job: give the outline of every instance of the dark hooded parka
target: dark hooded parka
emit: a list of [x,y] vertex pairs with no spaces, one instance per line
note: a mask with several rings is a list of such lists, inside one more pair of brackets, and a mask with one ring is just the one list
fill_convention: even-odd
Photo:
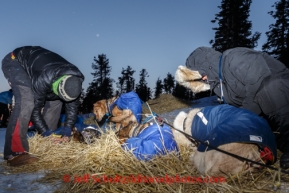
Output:
[[[220,79],[222,79],[222,86],[224,101],[229,104],[238,107],[244,108],[253,112],[259,115],[263,112],[273,126],[275,131],[285,125],[289,126],[289,119],[285,116],[289,117],[289,111],[287,110],[282,110],[282,112],[278,112],[279,106],[287,106],[287,109],[289,108],[289,88],[282,88],[281,92],[279,88],[272,89],[272,86],[263,85],[264,80],[274,77],[273,79],[278,81],[285,82],[289,81],[287,78],[280,80],[280,76],[282,77],[284,73],[289,75],[289,71],[284,64],[265,53],[242,47],[232,48],[221,53],[209,47],[199,47],[191,53],[186,62],[186,66],[191,70],[198,71],[203,76],[207,75],[210,88],[217,96],[222,97],[221,90]],[[263,88],[262,95],[256,94]],[[277,114],[281,115],[282,118],[274,116],[272,116]],[[282,100],[279,99],[280,94],[284,96]],[[264,100],[264,95],[271,95],[265,99]],[[274,105],[268,106],[274,100]]]
[[[24,46],[14,50],[13,53],[23,68],[31,79],[32,87],[34,94],[34,107],[31,118],[38,129],[46,131],[48,129],[46,124],[41,114],[41,110],[44,105],[46,100],[60,100],[60,98],[53,92],[51,88],[54,81],[58,78],[66,74],[73,75],[79,77],[83,82],[84,77],[77,67],[66,60],[59,55],[46,49],[39,46]],[[66,127],[72,128],[76,119],[77,113],[77,109],[80,103],[78,99],[68,103],[65,103],[65,107],[67,116]]]
[[207,75],[211,89],[221,98],[219,71],[219,59],[222,54],[222,60],[221,63],[223,87],[225,102],[232,105],[250,110],[258,114],[262,113],[258,105],[254,100],[257,91],[265,77],[285,70],[286,66],[277,60],[271,58],[269,55],[246,48],[236,48],[227,50],[223,54],[211,48],[205,47],[199,47],[188,57],[186,64],[187,67],[192,70],[199,71],[201,75]]
[[[69,101],[65,101],[60,98],[60,94],[54,93],[53,85],[57,80],[65,75],[71,75],[77,77],[82,85],[84,77],[78,68],[57,54],[44,48],[37,46],[25,46],[16,49],[6,55],[2,61],[2,70],[12,89],[15,99],[15,105],[9,120],[5,136],[4,155],[4,159],[8,160],[23,153],[29,152],[29,144],[27,138],[28,125],[31,119],[39,134],[49,131],[50,133],[56,129],[63,103],[64,103],[67,118],[64,126],[71,130],[73,127],[77,117],[77,113],[80,95],[75,100]],[[74,90],[80,90],[80,88]]]

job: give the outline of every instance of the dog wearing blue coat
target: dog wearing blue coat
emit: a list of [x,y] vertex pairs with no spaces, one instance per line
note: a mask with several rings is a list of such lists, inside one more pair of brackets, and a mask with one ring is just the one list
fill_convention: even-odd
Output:
[[129,138],[129,133],[132,127],[141,123],[142,115],[142,105],[141,100],[135,92],[131,91],[131,92],[121,94],[119,97],[113,97],[109,99],[104,99],[96,102],[93,106],[93,112],[96,117],[96,119],[99,123],[106,115],[108,116],[107,120],[116,124],[116,131],[118,132],[118,136],[121,141],[119,142],[123,143],[125,139]]
[[[277,155],[277,150],[274,135],[265,119],[262,118],[247,110],[228,105],[219,105],[215,106],[194,109],[186,113],[181,111],[174,120],[174,127],[179,130],[183,131],[197,140],[208,143],[211,146],[257,162],[268,164],[272,164],[276,161]],[[175,130],[173,130],[174,137],[178,145],[187,146],[192,146],[194,151],[189,155],[193,165],[195,165],[201,174],[214,176],[221,175],[225,173],[230,174],[235,174],[251,167],[256,168],[260,168],[260,166],[256,164],[252,164],[223,153],[215,149],[210,148],[202,143],[196,144],[186,138],[184,134]]]

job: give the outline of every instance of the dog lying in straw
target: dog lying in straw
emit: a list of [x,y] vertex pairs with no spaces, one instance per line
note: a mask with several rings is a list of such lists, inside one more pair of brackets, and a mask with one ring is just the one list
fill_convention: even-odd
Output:
[[[194,138],[207,143],[214,147],[254,161],[270,164],[276,162],[277,152],[275,138],[267,122],[262,118],[249,111],[228,105],[219,105],[217,106],[212,106],[191,110],[188,114],[184,112],[180,112],[174,120],[174,127],[188,134]],[[193,147],[194,151],[189,158],[197,168],[201,174],[212,175],[219,175],[226,173],[235,174],[249,167],[260,167],[257,164],[253,165],[237,159],[214,149],[209,148],[205,145],[198,143],[194,143],[184,136],[185,135],[173,129],[173,133],[176,141],[179,145],[189,145]]]
[[131,92],[122,94],[118,97],[114,97],[106,100],[101,100],[94,103],[93,108],[93,112],[96,116],[96,120],[99,122],[106,116],[108,117],[107,121],[116,123],[116,131],[118,132],[118,136],[122,143],[129,135],[130,128],[140,124],[142,116],[142,106],[141,101],[138,95],[134,92]]

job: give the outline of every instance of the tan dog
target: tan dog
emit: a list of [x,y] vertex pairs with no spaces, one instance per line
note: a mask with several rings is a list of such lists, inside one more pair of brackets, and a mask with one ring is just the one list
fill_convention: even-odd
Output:
[[[93,113],[95,114],[97,122],[100,122],[103,118],[104,116],[110,112],[110,106],[117,98],[118,97],[114,97],[112,98],[105,100],[107,99],[105,99],[98,101],[97,102],[93,104]],[[120,115],[120,112],[119,113]]]
[[115,105],[110,112],[111,105],[117,100],[117,97],[113,97],[113,98],[101,100],[96,102],[93,106],[93,112],[96,116],[96,121],[100,122],[106,114],[110,114],[108,121],[116,123],[116,131],[118,132],[118,136],[121,141],[124,139],[128,138],[129,136],[128,134],[132,127],[138,125],[137,119],[130,109],[127,109],[121,110]]
[[175,78],[178,83],[183,86],[192,90],[192,92],[197,93],[205,91],[210,90],[210,85],[202,81],[201,82],[202,76],[198,71],[193,71],[184,66],[179,66],[175,74]]
[[[225,173],[235,174],[250,166],[248,166],[242,161],[223,153],[216,150],[211,150],[203,152],[197,151],[197,147],[181,133],[175,130],[173,130],[174,137],[178,145],[189,146],[193,147],[194,152],[190,155],[190,159],[197,168],[201,174],[213,176],[223,175],[221,174]],[[254,144],[244,143],[228,143],[230,144],[220,145],[218,148],[251,160],[256,161],[261,160],[258,146]],[[191,129],[192,124],[195,116],[201,109],[192,109],[188,114],[184,112],[180,112],[174,121],[174,127],[192,136]]]

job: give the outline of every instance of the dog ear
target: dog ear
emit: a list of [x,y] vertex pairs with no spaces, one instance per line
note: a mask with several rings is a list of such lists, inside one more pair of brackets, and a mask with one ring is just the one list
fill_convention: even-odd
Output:
[[210,85],[201,81],[202,75],[197,71],[193,71],[184,66],[179,66],[175,74],[175,80],[181,85],[192,90],[192,92],[197,93],[205,91],[210,90]]

